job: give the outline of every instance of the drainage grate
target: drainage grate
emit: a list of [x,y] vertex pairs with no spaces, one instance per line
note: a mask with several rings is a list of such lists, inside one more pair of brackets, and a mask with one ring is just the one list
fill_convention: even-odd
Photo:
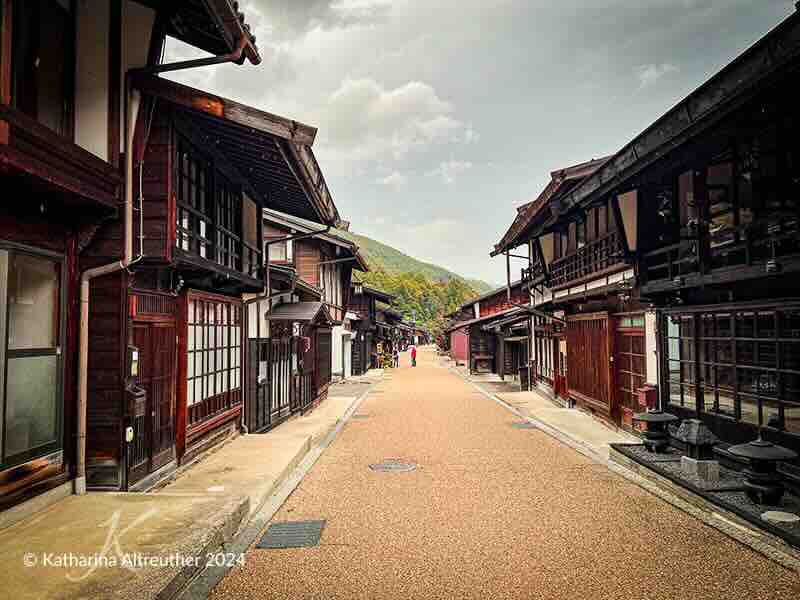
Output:
[[534,423],[526,422],[528,421],[525,421],[521,422],[516,422],[511,424],[512,427],[518,429],[536,429],[537,427]]
[[268,529],[266,533],[255,547],[261,549],[280,549],[310,547],[318,546],[326,520],[313,520],[311,521],[296,521],[273,523]]
[[383,472],[407,472],[415,470],[417,467],[416,463],[407,462],[397,459],[390,458],[378,463],[370,464],[368,467],[374,471]]
[[370,414],[354,414],[349,418],[357,420],[362,420],[370,418]]

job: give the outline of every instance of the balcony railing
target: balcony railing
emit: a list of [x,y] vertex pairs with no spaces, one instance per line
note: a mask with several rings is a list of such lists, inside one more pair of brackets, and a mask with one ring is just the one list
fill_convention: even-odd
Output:
[[540,262],[537,260],[528,267],[521,269],[521,280],[524,285],[530,285],[541,279],[544,275],[544,270]]
[[644,255],[641,263],[645,289],[656,291],[667,288],[677,288],[699,284],[707,276],[713,278],[726,271],[735,271],[739,274],[735,278],[747,278],[746,268],[754,268],[757,273],[776,272],[781,269],[780,258],[800,256],[800,223],[796,217],[790,218],[773,215],[768,219],[763,219],[745,226],[717,231],[703,231],[699,234],[651,251]]
[[259,246],[249,244],[234,232],[214,224],[210,217],[188,205],[179,202],[177,206],[176,241],[177,248],[212,262],[229,270],[244,274],[252,278],[258,278],[262,264],[261,258],[262,252]]
[[556,288],[594,274],[599,273],[612,266],[621,262],[623,257],[623,249],[619,233],[611,232],[603,237],[588,243],[574,253],[554,261],[551,267],[551,287]]

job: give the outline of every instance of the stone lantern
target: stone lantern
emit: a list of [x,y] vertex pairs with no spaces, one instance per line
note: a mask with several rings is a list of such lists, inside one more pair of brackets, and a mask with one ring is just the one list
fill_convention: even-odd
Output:
[[677,416],[657,410],[634,414],[632,420],[646,423],[646,430],[644,433],[644,445],[650,452],[657,453],[663,453],[669,445],[669,436],[665,429],[668,424],[678,420]]
[[683,442],[686,446],[686,455],[690,458],[696,460],[709,460],[713,459],[713,445],[719,441],[717,438],[700,419],[685,419],[681,424],[673,438]]
[[779,505],[784,492],[784,487],[776,467],[778,461],[797,459],[797,453],[789,449],[762,439],[760,435],[757,439],[748,443],[730,447],[728,451],[735,456],[748,459],[750,465],[744,471],[745,478],[744,485],[747,496],[756,504]]
[[719,481],[719,463],[713,459],[713,446],[719,439],[709,430],[700,419],[688,419],[683,421],[673,437],[686,445],[686,455],[681,457],[681,468],[684,474],[694,477],[706,482],[715,483]]

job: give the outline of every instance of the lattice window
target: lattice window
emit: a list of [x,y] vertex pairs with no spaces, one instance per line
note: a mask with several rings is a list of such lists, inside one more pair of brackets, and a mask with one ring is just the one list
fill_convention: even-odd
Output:
[[666,320],[666,361],[670,403],[744,422],[800,434],[800,305],[765,305],[728,309],[711,307],[706,311],[671,312]]
[[[241,305],[235,300],[227,301],[200,296],[190,296],[188,300],[187,337],[187,404],[190,408],[191,422],[230,408],[241,401],[240,389],[241,385]],[[192,407],[204,403],[208,404],[203,409],[192,411]]]
[[213,198],[210,193],[212,176],[211,165],[196,153],[188,142],[179,138],[178,143],[177,168],[177,211],[176,244],[181,249],[211,260],[213,243],[212,232],[213,228],[212,217]]

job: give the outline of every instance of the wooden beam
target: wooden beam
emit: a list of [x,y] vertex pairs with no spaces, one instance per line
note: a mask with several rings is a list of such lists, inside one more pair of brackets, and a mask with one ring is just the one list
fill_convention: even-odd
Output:
[[0,25],[0,103],[5,104],[10,104],[11,100],[12,60],[12,29],[13,15],[12,10],[13,4],[13,0],[0,0],[0,5],[2,22]]
[[108,133],[108,147],[107,152],[108,162],[115,168],[120,168],[121,105],[122,89],[122,55],[121,2],[111,2],[110,6],[109,27],[109,41],[108,58],[109,64]]
[[312,146],[316,135],[316,128],[276,115],[247,106],[238,102],[144,73],[139,72],[132,75],[131,84],[145,94],[160,98],[181,106],[207,114],[240,126],[265,133],[303,145]]

